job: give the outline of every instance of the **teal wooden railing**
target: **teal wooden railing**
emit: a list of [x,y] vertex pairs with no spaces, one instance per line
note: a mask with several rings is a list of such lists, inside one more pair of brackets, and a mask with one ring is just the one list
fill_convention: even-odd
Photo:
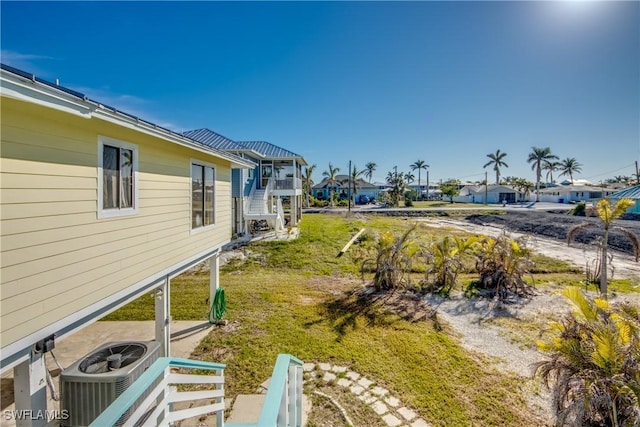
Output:
[[[98,417],[91,423],[89,427],[102,427],[120,424],[124,426],[147,425],[170,425],[177,421],[210,413],[216,413],[217,426],[224,427],[224,380],[223,371],[226,365],[187,359],[161,357],[155,362]],[[178,402],[194,401],[204,399],[215,403],[178,410],[173,410],[173,405]],[[211,388],[206,390],[179,392],[176,386],[180,384],[208,384]],[[214,371],[214,375],[185,374],[173,372],[174,368],[181,368]],[[120,419],[131,410],[132,412],[125,421]],[[145,396],[143,402],[137,403]]]
[[286,354],[279,354],[277,359],[267,391],[264,403],[257,423],[227,424],[227,427],[298,427],[302,426],[302,395],[303,373],[303,362],[293,356]]

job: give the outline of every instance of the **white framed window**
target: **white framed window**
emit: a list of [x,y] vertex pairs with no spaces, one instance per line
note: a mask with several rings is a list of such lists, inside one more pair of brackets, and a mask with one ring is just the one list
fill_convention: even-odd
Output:
[[132,144],[111,138],[98,136],[98,218],[105,218],[138,214],[138,149],[137,145]]
[[197,231],[215,225],[215,166],[198,160],[191,160],[191,231]]

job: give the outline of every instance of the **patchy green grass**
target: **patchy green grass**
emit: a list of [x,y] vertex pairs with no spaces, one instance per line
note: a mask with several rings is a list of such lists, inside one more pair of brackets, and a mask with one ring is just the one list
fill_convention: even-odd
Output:
[[[360,286],[358,258],[362,248],[373,242],[373,232],[403,231],[412,220],[377,216],[348,218],[337,215],[317,214],[305,216],[301,226],[301,237],[293,242],[263,242],[250,245],[247,249],[260,256],[250,257],[243,263],[233,263],[222,268],[220,281],[227,294],[227,326],[214,328],[194,352],[192,357],[226,363],[226,396],[232,400],[238,393],[252,393],[259,384],[269,377],[278,353],[289,353],[309,362],[330,362],[346,366],[376,381],[434,425],[520,426],[543,424],[526,407],[520,380],[498,372],[483,359],[466,352],[452,336],[429,322],[409,322],[384,311],[351,312],[342,309],[335,302],[348,291]],[[203,320],[207,319],[208,275],[182,275],[171,282],[171,316],[177,320]],[[540,274],[534,274],[536,285],[577,283],[584,279],[565,263],[541,257],[536,259]],[[153,299],[147,294],[109,316],[109,320],[153,320]],[[522,343],[532,339],[546,319],[509,325],[521,335]],[[373,231],[339,259],[337,253],[355,233],[363,227]],[[421,228],[418,239],[427,241],[452,231]],[[637,290],[639,284],[629,281],[615,281],[611,291]],[[476,278],[474,274],[462,274],[459,280],[460,287]]]

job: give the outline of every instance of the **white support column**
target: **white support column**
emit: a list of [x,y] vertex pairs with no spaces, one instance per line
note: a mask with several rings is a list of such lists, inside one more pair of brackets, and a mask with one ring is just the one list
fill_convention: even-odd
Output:
[[170,357],[170,279],[166,277],[162,285],[156,289],[155,294],[155,340],[159,342],[161,346],[161,356],[166,357]]
[[209,259],[210,267],[210,297],[209,299],[210,303],[210,307],[213,306],[215,295],[218,288],[220,287],[219,282],[219,260],[220,252],[218,251]]
[[14,392],[16,415],[22,411],[20,416],[16,419],[16,427],[38,427],[47,425],[47,399],[46,368],[43,355],[39,353],[37,354],[32,353],[30,359],[23,362],[14,368]]
[[296,225],[298,220],[297,216],[298,200],[298,196],[294,195],[290,197],[290,213],[291,211],[290,220],[290,226],[294,226]]

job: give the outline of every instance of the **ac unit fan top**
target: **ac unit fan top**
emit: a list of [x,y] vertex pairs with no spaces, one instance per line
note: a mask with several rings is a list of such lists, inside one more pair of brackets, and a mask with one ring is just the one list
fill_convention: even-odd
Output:
[[125,367],[143,357],[147,350],[147,346],[134,342],[129,342],[125,343],[118,343],[108,347],[104,347],[93,353],[85,357],[78,367],[81,372],[88,374],[100,374],[114,371]]

